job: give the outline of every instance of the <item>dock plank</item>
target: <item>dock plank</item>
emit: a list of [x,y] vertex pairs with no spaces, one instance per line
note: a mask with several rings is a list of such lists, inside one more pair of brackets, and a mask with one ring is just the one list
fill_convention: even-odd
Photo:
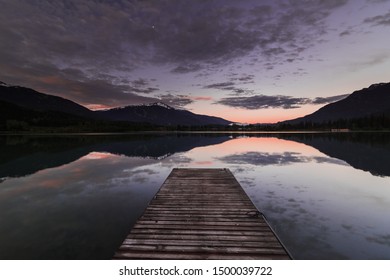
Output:
[[229,169],[184,169],[173,169],[143,214],[138,220],[115,254],[113,259],[253,259],[291,259],[287,252],[265,220],[253,204]]

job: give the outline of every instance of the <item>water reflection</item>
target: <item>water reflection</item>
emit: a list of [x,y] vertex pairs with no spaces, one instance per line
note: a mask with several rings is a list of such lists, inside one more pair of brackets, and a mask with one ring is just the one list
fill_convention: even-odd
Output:
[[119,244],[119,240],[124,238],[135,220],[142,212],[161,184],[164,175],[160,176],[153,171],[142,167],[150,165],[155,160],[138,158],[132,159],[115,155],[93,153],[81,158],[75,162],[55,168],[41,170],[30,176],[6,180],[0,187],[0,259],[95,259],[108,258]]
[[275,230],[294,257],[300,259],[390,259],[390,226],[387,222],[387,214],[390,210],[390,179],[387,175],[390,157],[380,156],[389,154],[389,135],[374,135],[374,140],[367,140],[368,134],[364,136],[279,134],[242,136],[225,134],[206,134],[160,135],[29,137],[0,137],[0,205],[0,259],[109,259],[172,169],[176,167],[217,167],[230,168],[257,207],[265,214]]
[[311,146],[331,157],[340,159],[346,162],[353,167],[361,170],[368,171],[372,174],[378,176],[390,176],[390,137],[389,133],[357,133],[323,134],[319,133],[313,134],[281,134],[279,138],[287,139],[306,144]]
[[70,163],[92,152],[100,152],[133,157],[151,158],[161,160],[173,154],[190,150],[196,147],[219,144],[230,139],[228,135],[214,135],[182,134],[149,134],[147,135],[138,134],[134,135],[103,135],[95,136],[91,135],[79,136],[47,136],[43,137],[31,136],[6,136],[0,137],[0,178],[25,176],[46,168],[51,168]]
[[326,162],[334,164],[347,165],[345,162],[336,159],[325,157],[316,156],[310,157],[305,156],[299,153],[293,152],[274,153],[258,152],[245,152],[247,153],[229,155],[218,159],[229,164],[248,164],[260,166],[271,165],[286,165],[296,163],[300,163],[314,161],[318,163],[326,163]]

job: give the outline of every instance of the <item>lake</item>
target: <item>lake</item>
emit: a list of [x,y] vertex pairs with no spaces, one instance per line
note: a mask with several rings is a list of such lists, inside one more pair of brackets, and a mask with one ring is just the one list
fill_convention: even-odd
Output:
[[272,133],[268,134],[210,133],[158,133],[117,135],[84,135],[30,136],[16,135],[0,136],[0,259],[110,259],[173,168],[181,167],[208,168],[229,168],[257,207],[266,217],[269,223],[287,249],[295,259],[390,259],[390,133]]

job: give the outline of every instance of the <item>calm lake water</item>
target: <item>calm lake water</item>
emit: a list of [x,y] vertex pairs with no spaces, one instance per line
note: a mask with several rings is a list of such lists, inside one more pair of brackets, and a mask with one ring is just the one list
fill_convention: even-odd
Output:
[[354,133],[332,134],[317,133],[293,134],[228,134],[168,134],[45,136],[0,136],[0,259],[110,259],[172,169],[177,167],[216,168],[229,168],[243,187],[259,210],[264,213],[272,227],[295,259],[390,259],[390,133]]

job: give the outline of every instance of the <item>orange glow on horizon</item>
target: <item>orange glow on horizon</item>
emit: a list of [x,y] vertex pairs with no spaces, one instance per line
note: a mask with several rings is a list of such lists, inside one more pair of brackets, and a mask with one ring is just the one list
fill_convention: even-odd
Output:
[[191,108],[185,108],[194,113],[218,117],[223,118],[232,122],[247,124],[273,124],[279,122],[293,119],[305,116],[314,112],[319,109],[322,105],[306,105],[300,108],[287,109],[279,108],[268,108],[252,110],[240,108],[236,108],[224,106],[216,104],[209,104],[209,103],[200,101],[195,104],[191,105]]
[[104,159],[112,157],[114,157],[114,155],[109,153],[97,152],[92,152],[87,155],[81,158],[82,159],[93,160],[100,159]]
[[192,97],[193,100],[200,101],[209,101],[214,99],[210,96],[195,96],[197,97]]
[[102,104],[85,104],[87,105],[82,105],[89,109],[93,111],[103,110],[107,110],[113,108]]

